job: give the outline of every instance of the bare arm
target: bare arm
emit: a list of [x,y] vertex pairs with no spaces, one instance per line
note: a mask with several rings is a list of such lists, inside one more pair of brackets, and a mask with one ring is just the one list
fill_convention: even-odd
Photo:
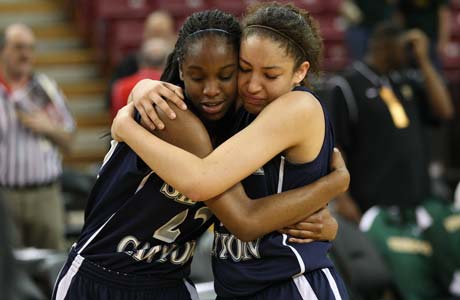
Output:
[[453,118],[454,114],[453,105],[446,86],[431,62],[428,53],[428,39],[424,33],[419,30],[415,29],[407,32],[407,39],[414,45],[414,53],[424,79],[424,83],[430,104],[433,111],[437,117],[443,120],[449,120]]
[[244,241],[250,241],[265,234],[293,224],[303,220],[322,208],[333,198],[343,191],[348,182],[348,173],[343,170],[336,170],[330,174],[306,186],[278,194],[274,194],[255,201],[248,198],[240,184],[234,187],[220,196],[206,202],[208,206],[228,229],[240,239]]
[[290,235],[288,241],[298,243],[308,243],[316,240],[331,241],[335,239],[338,231],[338,223],[336,219],[332,216],[328,207],[321,208],[321,210],[310,216],[306,219],[293,225],[286,227],[279,231],[286,234]]
[[[321,106],[312,95],[302,92],[291,92],[268,105],[250,125],[227,141],[203,159],[152,136],[143,128],[132,120],[132,105],[128,105],[119,112],[112,126],[112,134],[115,139],[124,141],[164,180],[193,200],[207,200],[220,194],[234,185],[249,175],[279,153],[302,143],[318,143],[311,147],[305,147],[304,155],[311,155],[312,160],[317,154],[312,152],[315,147],[320,148],[317,144],[322,143],[324,128],[324,117]],[[178,177],[175,170],[181,170],[182,176]],[[311,137],[305,141],[305,136]]]
[[[334,208],[336,212],[344,217],[349,220],[357,224],[359,224],[362,216],[362,212],[355,199],[350,195],[349,191],[345,191],[345,192],[337,196],[334,203]],[[342,154],[342,158],[346,161],[346,155]],[[341,153],[344,153],[343,150]]]
[[[347,189],[349,181],[349,174],[339,152],[335,152],[331,163],[332,173],[307,186],[270,196],[254,201],[248,198],[241,184],[235,186],[221,195],[205,203],[233,234],[243,241],[249,241],[265,234],[300,221],[317,211],[327,204],[331,199]],[[199,156],[203,157],[213,150],[207,131],[197,117],[189,111],[181,111],[173,107],[177,115],[177,119],[173,121],[163,117],[163,112],[157,108],[157,112],[166,124],[165,130],[153,132],[159,137]]]

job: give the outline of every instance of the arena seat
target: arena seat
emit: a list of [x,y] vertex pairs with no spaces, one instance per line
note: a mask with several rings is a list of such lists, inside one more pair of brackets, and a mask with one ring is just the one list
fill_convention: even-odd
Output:
[[460,0],[451,0],[450,3],[450,7],[454,10],[460,11]]
[[335,15],[337,15],[338,12],[342,3],[342,0],[331,0],[327,1],[321,0],[293,0],[292,3],[298,6],[305,9],[312,14],[316,16],[328,14]]
[[109,61],[110,65],[114,65],[118,64],[123,57],[130,52],[138,48],[142,42],[143,34],[144,22],[144,18],[140,18],[136,19],[124,20],[126,19],[113,20],[109,29],[107,44],[110,45],[109,50]]
[[460,42],[460,9],[458,10],[452,10],[451,13],[451,23],[450,21],[451,30],[450,28],[451,34],[451,38],[454,39],[459,40]]
[[177,32],[179,32],[179,30],[182,26],[185,21],[188,17],[189,16],[179,16],[181,17],[176,17],[174,18],[175,24],[176,33]]
[[106,19],[138,17],[145,17],[149,14],[151,10],[155,8],[153,1],[141,0],[94,0],[94,14],[95,18],[100,19]]
[[347,47],[343,43],[339,42],[329,42],[325,41],[324,52],[324,57],[323,68],[325,72],[335,72],[344,70],[348,65],[350,60]]
[[208,9],[208,4],[206,0],[154,0],[152,2],[157,9],[165,10],[167,11],[176,18],[180,18],[188,16],[194,12]]
[[75,16],[77,27],[79,32],[86,42],[91,42],[91,37],[92,27],[94,16],[93,7],[94,1],[88,0],[75,0]]
[[154,3],[152,1],[144,0],[95,0],[93,4],[93,9],[92,42],[98,50],[97,54],[101,61],[106,63],[110,62],[110,55],[107,55],[107,51],[110,51],[112,43],[111,36],[113,23],[119,20],[127,20],[132,19],[143,20],[151,11],[155,9]]
[[450,41],[446,47],[445,52],[445,53],[442,58],[442,60],[443,68],[447,70],[460,70],[460,42],[452,41]]
[[229,13],[231,13],[237,16],[241,15],[246,9],[248,5],[250,5],[258,1],[253,0],[231,1],[225,0],[208,0],[209,5],[210,7],[219,9]]
[[320,25],[320,29],[322,36],[325,41],[344,41],[345,37],[345,25],[343,20],[341,17],[332,15],[327,15],[325,16],[318,16],[317,19]]

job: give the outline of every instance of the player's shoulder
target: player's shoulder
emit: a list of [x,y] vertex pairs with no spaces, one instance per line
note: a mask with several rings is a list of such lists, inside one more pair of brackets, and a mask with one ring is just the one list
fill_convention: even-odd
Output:
[[318,98],[313,93],[306,89],[296,89],[283,95],[274,101],[273,102],[273,107],[278,113],[280,117],[284,115],[292,120],[293,119],[299,118],[300,120],[311,117],[313,115],[321,112],[322,108]]
[[206,129],[200,119],[189,109],[185,110],[180,109],[176,105],[171,102],[169,102],[171,108],[174,112],[176,114],[176,118],[172,120],[157,106],[155,108],[158,115],[165,125],[166,129],[162,131],[168,132],[172,134],[178,134],[182,135],[189,134],[196,137],[207,133]]
[[207,130],[199,118],[190,110],[181,110],[174,104],[170,102],[170,107],[176,113],[176,118],[172,120],[157,106],[156,109],[158,115],[165,125],[165,129],[161,130],[155,130],[154,134],[164,140],[172,144],[197,155],[208,154],[209,152],[210,139]]

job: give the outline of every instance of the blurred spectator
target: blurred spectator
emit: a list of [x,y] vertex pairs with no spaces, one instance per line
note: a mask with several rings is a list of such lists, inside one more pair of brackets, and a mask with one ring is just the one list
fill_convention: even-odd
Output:
[[173,49],[170,42],[162,38],[151,38],[143,43],[141,50],[138,56],[140,70],[134,74],[120,79],[113,84],[111,107],[112,117],[113,119],[120,108],[126,105],[129,94],[138,81],[147,78],[155,80],[159,80],[166,62],[166,59],[168,55]]
[[16,226],[15,245],[19,246],[58,249],[63,248],[64,233],[63,208],[58,181],[61,171],[61,158],[58,150],[69,150],[75,123],[66,107],[64,98],[56,83],[43,74],[33,72],[35,38],[31,29],[24,24],[13,24],[6,28],[0,39],[0,60],[1,64],[0,75],[0,189]]
[[[423,139],[423,124],[430,123],[435,119],[447,120],[453,117],[453,107],[446,87],[428,57],[428,42],[426,36],[419,30],[404,32],[397,26],[388,23],[381,26],[370,41],[368,54],[364,61],[356,62],[350,70],[342,77],[335,77],[331,81],[334,85],[332,96],[332,108],[336,129],[337,141],[347,156],[349,167],[353,177],[353,181],[350,186],[350,195],[353,199],[346,200],[349,212],[343,214],[358,222],[361,214],[373,205],[383,205],[414,206],[427,197],[429,191],[427,163],[424,153],[425,143]],[[401,71],[407,63],[407,51],[411,51],[418,63],[419,72],[413,70]]]
[[[361,229],[366,231],[388,263],[399,291],[403,299],[435,299],[448,290],[445,286],[440,288],[434,279],[436,270],[430,270],[434,265],[430,261],[435,255],[431,244],[422,233],[431,224],[437,222],[423,206],[430,197],[425,139],[423,125],[453,118],[453,109],[447,89],[432,64],[428,52],[428,39],[422,31],[416,29],[405,32],[399,27],[390,23],[385,23],[377,27],[369,42],[369,48],[365,60],[357,62],[344,75],[331,79],[332,89],[332,105],[331,109],[335,125],[337,142],[345,154],[352,179],[349,193],[339,198],[336,204],[337,211],[344,216],[356,222],[361,221]],[[408,50],[418,63],[419,70],[406,70]]]
[[416,0],[399,0],[398,7],[398,15],[403,25],[408,29],[418,28],[424,32],[430,39],[430,57],[435,66],[438,70],[441,69],[440,55],[442,56],[448,43],[450,34],[450,21],[449,0],[426,0],[422,1]]
[[361,0],[348,0],[344,2],[344,9],[342,9],[342,13],[349,23],[346,36],[347,43],[352,59],[357,60],[363,59],[366,52],[368,41],[371,34],[375,27],[375,25],[391,18],[393,14],[395,0],[377,0],[373,1]]
[[[171,15],[165,11],[155,11],[148,16],[145,22],[144,28],[143,39],[144,42],[151,38],[162,38],[165,40],[170,42],[172,48],[174,44],[176,37],[174,26],[174,21]],[[139,61],[138,57],[139,53],[137,51],[126,56],[116,68],[110,81],[107,98],[107,104],[109,104],[112,97],[111,93],[113,90],[113,84],[119,79],[136,73],[139,69]]]

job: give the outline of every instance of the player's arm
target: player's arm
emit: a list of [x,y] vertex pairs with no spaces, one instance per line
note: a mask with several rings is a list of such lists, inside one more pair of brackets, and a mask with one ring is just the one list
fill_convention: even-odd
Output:
[[288,241],[298,243],[308,243],[315,240],[326,240],[331,241],[335,239],[338,232],[338,224],[337,220],[333,217],[328,207],[324,207],[324,208],[314,214],[310,216],[306,219],[293,225],[286,227],[278,231],[282,233],[290,235]]
[[[306,186],[284,192],[279,194],[275,194],[256,200],[249,199],[240,183],[221,195],[205,202],[207,205],[225,226],[230,231],[240,239],[244,241],[250,241],[260,236],[287,226],[292,230],[288,232],[299,237],[303,237],[301,232],[296,230],[289,225],[302,221],[326,205],[329,201],[345,191],[348,187],[349,181],[349,174],[341,155],[338,151],[333,154],[331,165],[333,171],[329,174]],[[325,239],[334,239],[336,227],[332,221],[333,235]]]
[[[270,232],[290,225],[303,220],[326,205],[328,201],[348,188],[349,175],[339,153],[335,151],[331,165],[333,170],[330,174],[307,186],[278,194],[272,195],[256,201],[249,199],[240,183],[221,195],[207,202],[208,206],[235,236],[242,240],[249,241]],[[189,111],[182,111],[176,108],[172,107],[177,115],[177,119],[173,121],[164,117],[162,110],[157,109],[157,113],[165,122],[165,130],[153,132],[158,137],[202,158],[212,151],[212,145],[208,134],[201,121]],[[176,169],[176,176],[182,176],[181,169]],[[303,237],[302,232],[296,236]],[[332,223],[332,231],[336,230]]]
[[[120,110],[112,125],[112,134],[115,140],[125,141],[159,176],[193,200],[197,201],[210,199],[222,193],[242,180],[282,151],[302,144],[306,154],[313,159],[318,153],[324,137],[324,115],[320,104],[312,95],[304,92],[290,92],[268,105],[251,124],[228,140],[204,158],[199,157],[163,141],[153,136],[132,119],[133,107],[129,105]],[[179,168],[183,176],[176,176]],[[310,137],[307,141],[304,136]]]

